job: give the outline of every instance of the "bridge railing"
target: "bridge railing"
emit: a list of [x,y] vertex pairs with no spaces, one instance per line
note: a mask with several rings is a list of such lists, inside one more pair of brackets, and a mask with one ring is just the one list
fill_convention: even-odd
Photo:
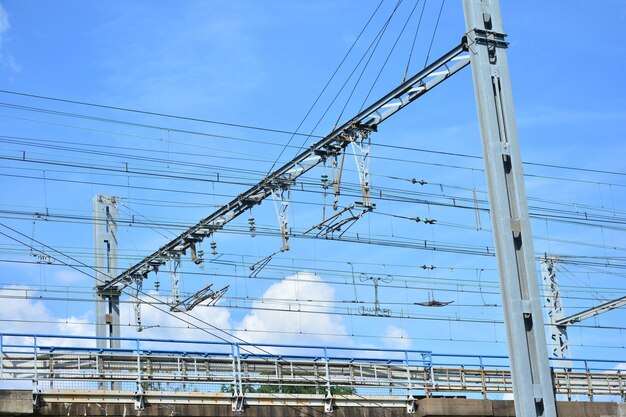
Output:
[[[139,393],[160,391],[213,394],[236,398],[267,395],[300,395],[324,398],[336,396],[391,397],[400,399],[446,393],[469,396],[495,397],[513,391],[507,356],[483,355],[443,354],[420,350],[383,349],[359,347],[265,344],[255,344],[155,339],[119,338],[121,348],[97,348],[97,337],[0,333],[0,380],[32,382],[35,391],[72,390],[119,390]],[[624,361],[600,359],[551,359],[554,386],[557,393],[569,396],[584,395],[591,399],[599,395],[624,397],[626,384]]]

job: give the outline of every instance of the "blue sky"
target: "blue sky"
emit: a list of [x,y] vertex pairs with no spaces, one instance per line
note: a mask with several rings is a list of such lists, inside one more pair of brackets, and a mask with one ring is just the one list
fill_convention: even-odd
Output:
[[[379,1],[166,2],[22,1],[3,1],[0,19],[0,78],[3,90],[284,130],[295,130],[371,14]],[[290,139],[287,135],[108,110],[0,93],[2,106],[2,223],[90,264],[92,260],[91,198],[98,193],[122,197],[121,216],[168,224],[167,230],[120,224],[120,265],[130,265],[262,178]],[[526,170],[536,252],[562,255],[588,264],[564,264],[561,277],[567,314],[625,294],[624,267],[624,256],[626,103],[623,77],[626,6],[622,1],[503,2],[504,25],[510,41],[509,58],[522,152]],[[193,314],[249,341],[397,347],[453,352],[506,354],[494,257],[293,237],[291,251],[278,255],[258,278],[250,278],[248,266],[279,248],[278,236],[247,236],[247,214],[215,237],[223,263],[207,264],[202,272],[190,262],[184,263],[183,291],[192,292],[212,282],[216,287],[231,286],[219,306],[198,308]],[[477,157],[481,153],[470,71],[466,69],[383,124],[372,137],[372,170],[374,189],[429,202],[377,200],[377,209],[350,229],[362,239],[407,244],[482,248],[492,246],[488,214],[470,209],[443,207],[440,203],[487,207],[481,159],[440,154],[444,151]],[[89,300],[90,278],[64,266],[6,262],[33,260],[28,250],[6,237],[1,238],[0,290],[7,302],[0,309],[0,330],[81,333],[92,331],[93,307]],[[323,135],[359,109],[414,2],[401,4],[387,34],[341,117],[345,91],[317,127],[312,129],[396,2],[385,1],[360,41],[299,131]],[[624,359],[623,308],[585,323],[612,329],[581,327],[571,330],[572,355]],[[415,14],[366,102],[383,95],[402,81],[417,23]],[[458,44],[465,30],[460,1],[446,1],[432,48],[431,61]],[[310,186],[316,193],[294,192],[290,221],[294,230],[304,231],[321,220],[321,187]],[[428,1],[409,67],[410,75],[423,67],[441,2]],[[145,307],[144,324],[161,326],[140,333],[148,337],[199,337],[181,321]],[[380,286],[380,303],[398,315],[390,318],[358,316],[358,307],[372,304],[374,288],[360,276],[392,276],[393,282]],[[252,211],[258,226],[278,229],[270,200]],[[101,168],[127,168],[197,178],[193,180],[105,171]],[[167,300],[168,274],[162,272],[160,293],[155,292],[152,276],[143,289]],[[413,305],[430,297],[454,303],[438,310]],[[16,109],[15,105],[79,114],[90,119]],[[355,185],[357,178],[351,157],[346,161],[345,186]],[[123,304],[124,334],[134,335],[129,304]],[[434,226],[413,222],[389,215],[438,219]],[[320,183],[321,168],[306,175],[309,184]],[[586,171],[540,166],[535,164],[568,166],[606,172]],[[40,300],[10,298],[24,293],[23,287]],[[583,212],[603,218],[591,227]],[[47,211],[72,222],[34,215]],[[285,150],[282,162],[296,154],[296,147]],[[291,145],[313,142],[296,135]],[[97,121],[93,117],[121,120],[126,124]],[[402,151],[377,144],[418,148]],[[411,178],[423,179],[427,185],[410,184]],[[568,223],[544,215],[567,216]],[[61,167],[60,162],[88,167]],[[355,198],[342,196],[343,206]],[[205,135],[232,136],[246,141]],[[176,189],[179,193],[145,188]]]

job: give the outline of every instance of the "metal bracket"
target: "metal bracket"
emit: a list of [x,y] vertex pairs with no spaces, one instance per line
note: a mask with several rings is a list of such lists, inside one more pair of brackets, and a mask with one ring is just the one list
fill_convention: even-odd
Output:
[[139,276],[133,276],[132,278],[135,284],[133,295],[134,297],[132,301],[133,308],[134,312],[136,329],[137,332],[141,332],[143,330],[141,314],[141,303],[140,296],[142,292],[143,277]]
[[332,394],[328,393],[327,394],[324,400],[324,410],[326,413],[330,413],[334,411],[334,400]]
[[134,410],[136,411],[140,411],[144,410],[145,407],[144,394],[142,390],[135,392],[134,397]]
[[175,312],[187,312],[192,310],[193,308],[207,300],[209,300],[206,305],[209,306],[215,305],[222,297],[225,294],[229,287],[228,285],[219,290],[215,291],[211,290],[212,284],[209,285],[176,304],[170,305],[170,311]]
[[197,248],[195,243],[192,243],[190,247],[190,251],[192,262],[193,260],[194,264],[199,265],[202,270],[204,267],[203,262],[204,264],[204,252],[201,248],[200,246],[200,249]]
[[493,46],[501,48],[508,48],[509,43],[504,40],[508,35],[505,33],[482,29],[475,28],[473,29],[474,35],[474,40],[477,44],[484,45]]
[[[307,234],[312,231],[318,229],[316,236],[328,237],[330,235],[332,239],[335,233],[339,233],[337,237],[341,237],[355,223],[367,213],[373,210],[375,206],[363,208],[360,202],[356,202],[350,205],[319,223],[305,231],[304,234]],[[342,217],[343,213],[348,213],[348,217]],[[360,211],[355,210],[360,208]]]
[[271,190],[271,194],[274,201],[276,211],[281,231],[281,236],[282,242],[281,251],[287,251],[290,249],[289,240],[288,212],[290,201],[290,189],[286,186],[282,186],[279,188]]
[[181,264],[180,257],[174,257],[173,260],[170,272],[169,273],[170,278],[172,287],[172,302],[177,305],[180,301],[180,295],[179,291],[180,285],[180,275],[177,270],[179,269]]
[[387,317],[391,316],[391,310],[386,308],[381,308],[380,305],[378,295],[379,282],[389,283],[393,280],[392,276],[388,275],[384,277],[370,276],[361,272],[360,281],[363,282],[370,280],[374,283],[374,308],[359,307],[359,313],[362,315],[372,316]]
[[365,207],[372,207],[370,192],[370,149],[371,145],[370,130],[361,128],[354,128],[347,131],[350,138],[353,151],[358,172],[361,189],[363,205]]
[[345,153],[342,148],[341,153],[341,164],[339,164],[338,157],[338,153],[333,153],[331,161],[331,183],[333,191],[334,199],[333,206],[333,210],[337,210],[338,208],[341,184],[341,180],[343,168],[343,164],[345,160]]
[[413,395],[412,394],[408,396],[406,404],[406,410],[407,414],[413,414],[416,412],[417,406],[417,402]]
[[[469,39],[478,45],[487,45],[489,63],[493,65],[497,63],[496,49],[500,48],[504,49],[508,48],[509,43],[504,40],[507,35],[503,33],[485,29],[474,28],[466,34],[466,39]],[[472,32],[473,32],[473,36],[467,36]],[[470,44],[467,49],[471,49]]]
[[243,412],[245,408],[246,403],[245,402],[245,397],[242,395],[233,395],[232,402],[232,410],[235,412]]
[[43,403],[42,396],[40,392],[41,391],[36,390],[34,391],[33,392],[33,409],[36,410],[40,409]]

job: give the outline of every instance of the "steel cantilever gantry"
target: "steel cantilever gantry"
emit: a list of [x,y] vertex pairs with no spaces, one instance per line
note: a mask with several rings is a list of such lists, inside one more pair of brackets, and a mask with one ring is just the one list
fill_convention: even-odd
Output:
[[465,39],[457,46],[367,108],[335,129],[328,135],[264,178],[260,182],[182,233],[177,237],[117,276],[103,283],[100,291],[107,291],[115,288],[122,289],[137,281],[145,279],[150,272],[155,272],[170,259],[177,259],[189,249],[193,251],[197,243],[221,229],[229,222],[278,191],[291,187],[297,178],[328,158],[338,154],[347,146],[365,135],[377,130],[378,125],[409,104],[414,101],[469,64],[469,56],[463,53],[466,48]]

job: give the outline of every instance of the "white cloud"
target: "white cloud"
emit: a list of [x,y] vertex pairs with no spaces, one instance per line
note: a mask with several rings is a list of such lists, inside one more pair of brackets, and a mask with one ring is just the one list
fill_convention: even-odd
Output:
[[411,348],[411,341],[408,337],[408,335],[405,330],[399,327],[392,325],[387,326],[385,335],[387,342],[386,342],[389,347],[395,349],[401,349],[405,350]]
[[[231,334],[249,343],[274,343],[292,345],[342,346],[348,347],[357,345],[352,341],[341,317],[331,313],[336,291],[316,274],[302,272],[269,286],[258,300],[253,302],[252,307],[241,320],[233,319],[228,308],[218,306],[198,306],[189,314],[171,313],[165,299],[153,293],[142,298],[150,303],[142,304],[142,325],[150,327],[137,334],[134,326],[123,325],[135,322],[132,304],[125,302],[120,303],[121,337],[201,341],[232,340]],[[93,305],[87,305],[85,314],[75,313],[66,317],[54,311],[44,302],[23,297],[37,292],[33,288],[11,286],[0,289],[0,318],[3,332],[22,333],[55,334],[72,336],[95,335]],[[396,349],[411,349],[411,341],[405,330],[389,324],[383,332],[387,340],[386,347]],[[55,340],[55,344],[72,345],[83,345],[87,343],[76,340]],[[188,346],[194,349],[206,349],[199,345],[188,345],[172,346],[168,345],[168,349],[184,349]],[[298,311],[302,305],[307,312]],[[155,305],[156,300],[164,303]]]
[[86,281],[87,276],[77,271],[69,269],[63,269],[55,272],[54,277],[58,281],[63,284],[73,284]]
[[11,28],[8,14],[2,4],[0,4],[0,65],[1,65],[10,70],[16,72],[20,70],[19,66],[16,63],[12,55],[8,50],[6,45],[9,39],[8,34]]
[[[26,298],[34,293],[34,289],[23,286],[7,286],[0,290],[0,319],[2,333],[43,334],[54,334],[72,336],[81,336],[93,334],[93,327],[89,325],[90,319],[89,312],[83,315],[55,318],[53,313],[43,302]],[[71,340],[55,340],[54,344],[79,346],[88,344],[87,341]],[[23,342],[30,343],[30,340],[22,339]]]
[[[335,335],[346,335],[347,331],[340,317],[329,313],[331,309],[330,302],[334,301],[335,297],[334,289],[319,277],[311,273],[302,272],[286,278],[281,282],[271,285],[265,292],[260,299],[253,303],[253,309],[237,326],[237,336],[245,340],[256,343],[267,343],[279,341],[283,344],[332,344]],[[313,306],[306,306],[306,310],[315,313],[302,313],[297,311],[300,304],[296,300],[323,300],[327,302],[314,302]],[[271,309],[287,309],[286,302],[293,302],[288,305],[294,312],[276,311]]]

